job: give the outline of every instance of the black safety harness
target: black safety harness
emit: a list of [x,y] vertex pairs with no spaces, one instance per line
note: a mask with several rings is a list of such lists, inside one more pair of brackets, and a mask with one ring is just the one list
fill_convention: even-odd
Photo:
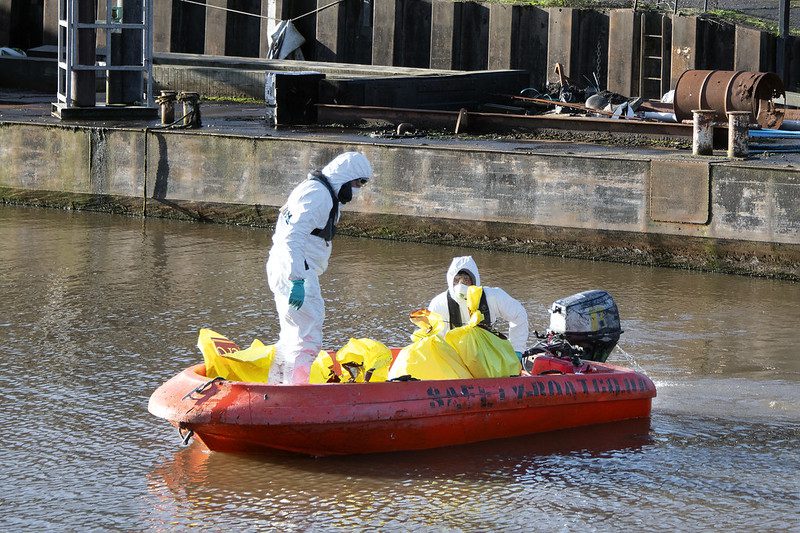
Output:
[[[459,304],[453,299],[448,291],[446,294],[447,298],[448,309],[451,329],[463,326]],[[491,317],[485,291],[483,292],[479,303],[478,310],[482,313],[484,320],[479,325],[487,329],[491,330]]]
[[338,215],[339,201],[327,177],[321,174],[316,174],[309,178],[323,184],[330,194],[333,203],[326,225],[322,228],[318,228],[311,231],[311,234],[321,238],[327,242],[331,242],[336,233],[336,227],[335,223]]

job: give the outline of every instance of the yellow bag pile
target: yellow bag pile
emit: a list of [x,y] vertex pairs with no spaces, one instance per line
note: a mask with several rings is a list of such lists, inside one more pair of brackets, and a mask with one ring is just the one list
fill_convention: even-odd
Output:
[[350,383],[378,382],[387,380],[388,369],[392,362],[392,355],[390,349],[380,342],[366,338],[357,339],[352,338],[334,355],[339,365],[334,364],[334,359],[326,352],[321,352],[312,364],[308,383],[337,383],[341,382]]
[[437,380],[470,378],[471,374],[462,362],[457,352],[437,334],[444,328],[443,318],[438,314],[425,309],[411,312],[410,319],[419,329],[412,334],[413,343],[400,351],[388,374],[388,380],[409,376],[419,380]]
[[481,286],[470,286],[467,295],[467,304],[470,314],[470,320],[468,324],[448,331],[445,336],[446,340],[458,353],[464,365],[474,378],[501,377],[516,376],[520,374],[521,364],[510,342],[479,326],[484,318],[482,313],[478,309],[483,290]]
[[249,348],[242,351],[236,343],[210,329],[204,328],[200,330],[198,341],[198,347],[202,352],[205,364],[207,378],[221,377],[228,380],[267,383],[270,367],[275,355],[275,345],[265,345],[259,340],[254,340]]

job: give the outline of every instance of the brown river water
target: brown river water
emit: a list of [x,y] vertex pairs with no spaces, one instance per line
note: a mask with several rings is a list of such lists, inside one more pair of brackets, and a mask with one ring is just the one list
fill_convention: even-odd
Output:
[[500,286],[519,299],[529,312],[531,329],[545,330],[553,300],[598,287],[609,291],[618,303],[625,332],[609,361],[643,370],[658,386],[651,419],[429,451],[336,458],[310,458],[288,454],[244,455],[209,453],[196,444],[182,446],[175,428],[147,413],[147,398],[160,383],[202,358],[195,345],[199,328],[210,327],[243,345],[256,337],[269,344],[277,340],[277,320],[263,271],[271,230],[168,221],[40,209],[0,207],[0,432],[3,487],[0,530],[302,530],[569,531],[753,529],[779,531],[800,530],[800,283],[439,246],[337,237],[330,269],[322,279],[327,312],[324,334],[328,347],[339,348],[350,336],[374,338],[390,345],[405,345],[413,328],[406,315],[444,289],[446,268],[454,255],[473,254],[485,284]]

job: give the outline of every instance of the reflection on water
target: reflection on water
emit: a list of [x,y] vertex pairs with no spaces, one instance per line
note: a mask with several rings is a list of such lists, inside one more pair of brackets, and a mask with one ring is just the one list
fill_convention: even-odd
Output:
[[[438,449],[357,456],[335,456],[316,458],[279,451],[257,454],[238,454],[210,453],[200,445],[187,446],[177,453],[164,465],[155,469],[153,475],[161,477],[170,490],[182,491],[187,487],[181,482],[177,490],[172,478],[178,471],[203,484],[208,484],[207,465],[212,462],[224,465],[226,461],[255,461],[271,472],[270,478],[275,480],[299,470],[334,476],[371,477],[405,479],[446,479],[457,477],[473,482],[489,482],[500,479],[516,477],[520,471],[534,466],[539,458],[555,454],[581,453],[588,457],[599,457],[616,452],[630,452],[652,443],[649,420],[643,419],[595,426],[581,430],[573,429],[523,437]],[[219,488],[227,484],[239,486],[250,481],[258,482],[261,472],[249,479],[232,476],[228,473],[211,481]],[[303,484],[305,490],[327,492],[334,488],[305,478],[293,482]],[[505,460],[512,457],[517,459],[512,462]]]
[[[317,459],[277,452],[263,455],[243,455],[211,453],[196,444],[185,448],[154,469],[149,476],[149,491],[170,506],[203,513],[247,493],[249,502],[258,502],[249,517],[239,517],[244,525],[251,521],[277,515],[297,526],[347,526],[353,519],[368,527],[385,527],[387,515],[408,525],[435,524],[442,513],[455,514],[465,505],[474,506],[473,512],[484,514],[491,521],[499,511],[497,498],[531,484],[560,484],[562,473],[550,460],[556,456],[567,462],[602,459],[634,453],[650,442],[649,421],[643,420],[590,428],[586,431],[568,431],[446,449],[355,457],[332,457]],[[427,499],[432,505],[408,506],[415,501],[424,504]],[[286,526],[280,521],[273,526]],[[459,527],[470,525],[453,523]]]
[[1,529],[165,529],[195,527],[245,529],[517,529],[722,528],[788,529],[799,522],[800,367],[796,314],[800,285],[779,281],[474,250],[337,237],[331,268],[322,280],[327,309],[324,337],[331,348],[340,347],[350,336],[368,336],[392,345],[405,345],[413,327],[406,316],[444,288],[446,270],[453,255],[473,254],[487,285],[499,285],[522,301],[531,319],[531,329],[545,329],[552,301],[588,288],[606,288],[618,302],[625,332],[620,342],[634,362],[615,351],[610,362],[641,365],[659,387],[651,420],[422,452],[347,458],[314,459],[290,455],[246,456],[206,453],[198,446],[181,447],[176,430],[145,412],[148,396],[163,380],[201,359],[195,344],[200,327],[211,327],[243,345],[258,337],[269,344],[277,338],[277,321],[263,271],[270,233],[266,230],[151,220],[143,233],[140,220],[115,216],[0,207],[0,339],[4,345],[0,365],[2,464],[6,476]]
[[188,521],[197,516],[214,516],[235,508],[230,524],[245,528],[259,525],[286,528],[427,528],[435,526],[467,530],[478,528],[495,530],[528,529],[534,524],[546,529],[557,519],[558,528],[582,527],[607,529],[652,527],[657,519],[660,528],[695,528],[698,524],[732,526],[750,521],[766,529],[782,529],[794,516],[797,501],[796,482],[787,476],[800,464],[792,448],[800,443],[797,426],[790,430],[762,425],[724,425],[710,420],[682,421],[656,415],[649,435],[647,422],[608,425],[455,448],[375,456],[317,459],[278,453],[260,456],[212,453],[194,444],[176,453],[150,471],[148,491],[170,513]]

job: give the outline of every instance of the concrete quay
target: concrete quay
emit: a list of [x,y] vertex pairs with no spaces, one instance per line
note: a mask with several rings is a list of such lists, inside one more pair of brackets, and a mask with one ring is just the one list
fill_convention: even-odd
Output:
[[342,150],[362,150],[373,163],[377,177],[358,201],[346,207],[340,231],[346,234],[571,257],[693,269],[800,280],[800,154],[767,152],[742,160],[727,159],[722,151],[706,157],[692,157],[689,151],[650,147],[610,146],[528,138],[469,138],[439,135],[404,137],[372,135],[379,127],[357,131],[328,128],[273,129],[266,127],[259,104],[203,103],[202,129],[160,129],[156,121],[99,122],[59,121],[49,115],[53,96],[0,93],[0,199],[5,204],[32,205],[260,226],[270,226],[289,191],[310,169],[319,168]]

